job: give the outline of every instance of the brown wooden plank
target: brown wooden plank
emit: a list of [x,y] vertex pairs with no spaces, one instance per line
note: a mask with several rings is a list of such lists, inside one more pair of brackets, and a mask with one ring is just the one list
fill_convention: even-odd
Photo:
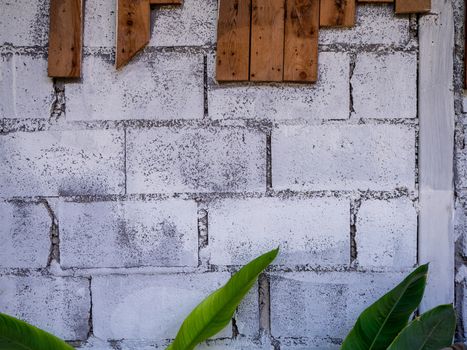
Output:
[[250,36],[251,0],[220,0],[219,9],[216,69],[216,79],[219,81],[249,81]]
[[283,77],[284,37],[284,32],[285,0],[252,0],[252,17],[251,40],[250,80],[255,81],[282,81]]
[[153,5],[178,5],[182,4],[182,0],[150,0],[150,4]]
[[50,24],[49,37],[48,60],[48,75],[51,77],[77,78],[81,76],[82,46],[82,34],[83,26],[82,22],[83,14],[83,5],[82,0],[51,0],[50,5]]
[[355,25],[356,11],[356,5],[355,0],[320,0],[320,26],[325,27],[351,27]]
[[401,14],[422,13],[426,13],[430,11],[431,9],[431,0],[396,0],[395,9],[396,14]]
[[319,14],[320,0],[287,0],[287,4],[285,24],[284,68],[284,81],[303,82],[316,82],[318,75],[318,50]]
[[117,38],[116,61],[117,68],[121,67],[127,63],[142,49],[146,46],[150,39],[150,7],[149,0],[118,0],[117,11]]

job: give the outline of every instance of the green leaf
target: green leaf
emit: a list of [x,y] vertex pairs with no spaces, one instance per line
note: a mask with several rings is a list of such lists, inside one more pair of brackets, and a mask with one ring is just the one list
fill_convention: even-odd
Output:
[[341,350],[386,350],[402,329],[407,325],[410,315],[416,310],[422,299],[425,289],[428,270],[428,265],[422,265],[413,272],[396,287],[369,307],[361,314],[352,330],[344,341]]
[[184,321],[174,341],[166,350],[192,350],[198,344],[218,333],[229,324],[237,307],[256,281],[259,275],[277,256],[279,249],[275,249],[257,258],[242,268],[228,281],[226,285],[214,292],[197,306]]
[[455,312],[452,305],[441,305],[423,314],[408,325],[396,338],[387,350],[438,350],[451,345],[454,336],[456,324],[456,319]]
[[0,313],[0,349],[5,350],[73,350],[73,348],[60,339],[51,334],[37,328],[13,317]]

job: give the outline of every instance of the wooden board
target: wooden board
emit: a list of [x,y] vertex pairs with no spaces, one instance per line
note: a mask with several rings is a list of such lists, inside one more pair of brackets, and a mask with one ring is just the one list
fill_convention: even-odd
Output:
[[250,69],[250,81],[282,81],[283,77],[284,37],[284,30],[285,0],[252,0],[251,48]]
[[318,75],[318,44],[319,22],[319,12],[320,0],[287,0],[285,27],[284,66],[284,81],[301,82],[316,82]]
[[320,0],[320,26],[325,27],[351,27],[355,25],[356,11],[356,5],[355,0]]
[[127,63],[142,49],[146,46],[150,39],[150,7],[149,0],[118,0],[117,11],[117,37],[116,60],[116,67],[119,68]]
[[216,79],[219,81],[249,81],[250,36],[251,0],[220,0],[219,7],[219,17],[218,21],[216,71]]
[[83,5],[82,0],[51,0],[50,5],[50,24],[49,37],[48,60],[48,75],[52,77],[77,78],[81,77],[82,45],[82,36],[83,26],[82,22],[83,14]]
[[421,13],[426,13],[430,11],[431,9],[431,0],[396,0],[396,4],[395,9],[396,14],[400,14]]

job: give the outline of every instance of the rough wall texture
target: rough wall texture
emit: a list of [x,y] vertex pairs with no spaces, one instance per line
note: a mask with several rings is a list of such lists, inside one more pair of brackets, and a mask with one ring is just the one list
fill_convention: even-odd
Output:
[[463,88],[464,82],[463,78],[464,74],[464,31],[465,1],[455,0],[454,3],[455,26],[456,30],[455,35],[455,49],[454,56],[455,78],[454,76],[456,104],[455,102],[456,120],[456,146],[455,150],[456,172],[455,184],[456,190],[455,230],[456,246],[456,305],[458,312],[459,325],[457,335],[459,340],[467,343],[467,334],[466,330],[467,320],[467,150],[465,141],[467,121],[467,95]]
[[389,5],[360,5],[357,25],[354,29],[321,31],[319,81],[316,85],[218,85],[214,79],[217,0],[186,0],[181,8],[164,7],[153,12],[154,29],[149,47],[118,73],[113,67],[115,2],[106,0],[86,0],[83,79],[79,80],[52,80],[46,77],[48,0],[14,0],[1,3],[0,22],[0,241],[7,242],[0,251],[0,309],[46,329],[86,349],[161,349],[170,341],[187,312],[207,294],[225,282],[233,271],[256,255],[280,244],[283,252],[240,307],[229,328],[201,349],[336,349],[357,316],[367,304],[392,287],[417,261],[417,131],[417,68],[418,48],[416,16],[396,16]]

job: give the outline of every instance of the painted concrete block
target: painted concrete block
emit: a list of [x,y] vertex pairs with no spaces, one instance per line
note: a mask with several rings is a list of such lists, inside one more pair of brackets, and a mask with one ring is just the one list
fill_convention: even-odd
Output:
[[129,129],[127,135],[127,169],[128,193],[217,192],[264,191],[266,186],[266,136],[260,132],[238,128],[180,129],[162,127],[148,130]]
[[59,209],[61,242],[60,243],[61,265],[66,268],[130,267],[147,266],[198,266],[198,243],[197,206],[194,201],[189,201],[173,199],[161,201],[89,202],[85,203],[67,202],[62,202]]
[[326,266],[345,265],[350,262],[350,205],[348,200],[329,198],[306,199],[253,198],[244,200],[230,199],[215,201],[208,207],[209,219],[209,246],[211,253],[211,263],[217,265],[243,265],[258,256],[279,246],[281,251],[274,264],[285,265],[305,265]]

